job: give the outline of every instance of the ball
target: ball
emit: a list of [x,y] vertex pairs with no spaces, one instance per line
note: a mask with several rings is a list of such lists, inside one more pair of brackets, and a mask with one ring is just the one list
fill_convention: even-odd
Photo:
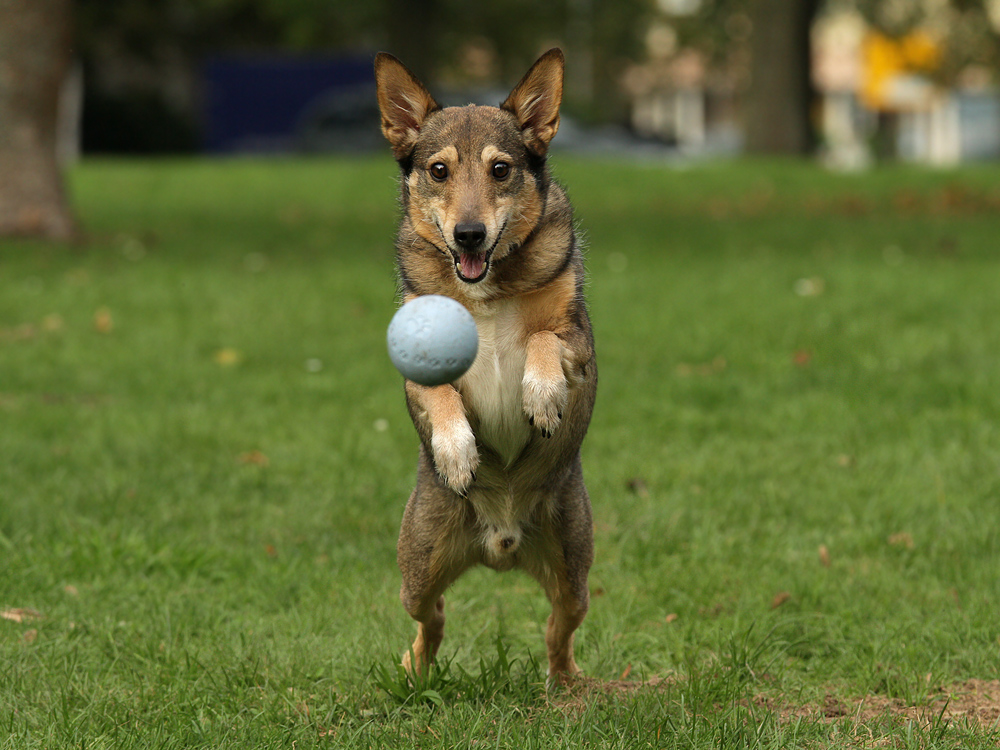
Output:
[[391,361],[404,377],[422,385],[433,386],[453,382],[462,376],[473,364],[478,350],[478,335],[474,319],[465,307],[455,300],[441,295],[425,295],[413,299],[398,309],[389,325],[387,336],[388,351]]

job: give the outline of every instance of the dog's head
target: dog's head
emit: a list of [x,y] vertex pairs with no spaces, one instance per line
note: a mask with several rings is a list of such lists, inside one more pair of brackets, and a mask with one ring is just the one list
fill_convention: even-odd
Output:
[[553,49],[541,56],[499,107],[475,106],[441,108],[414,75],[396,57],[380,52],[374,60],[382,129],[401,168],[404,208],[415,233],[441,251],[442,261],[452,263],[458,280],[472,286],[488,279],[491,264],[499,262],[527,239],[543,213],[547,183],[545,157],[551,140],[557,132],[563,83],[564,59],[561,49]]

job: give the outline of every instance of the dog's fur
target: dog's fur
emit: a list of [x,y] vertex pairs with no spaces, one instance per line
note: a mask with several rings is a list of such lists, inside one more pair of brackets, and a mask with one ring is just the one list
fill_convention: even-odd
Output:
[[521,567],[541,583],[552,605],[546,637],[550,678],[579,672],[573,657],[573,635],[588,609],[587,575],[593,558],[591,510],[581,470],[580,447],[592,414],[597,378],[592,332],[583,296],[584,268],[568,199],[545,165],[548,145],[558,129],[564,65],[563,52],[554,48],[538,60],[499,108],[473,105],[442,109],[417,79],[394,57],[382,52],[374,60],[383,131],[400,166],[403,216],[396,240],[396,258],[404,302],[424,294],[444,294],[461,302],[473,314],[479,334],[479,354],[468,372],[452,384],[428,387],[405,381],[408,408],[421,442],[416,486],[406,505],[398,545],[402,603],[419,625],[416,639],[403,661],[408,670],[423,671],[435,655],[444,634],[444,591],[469,567],[481,563],[498,571]]

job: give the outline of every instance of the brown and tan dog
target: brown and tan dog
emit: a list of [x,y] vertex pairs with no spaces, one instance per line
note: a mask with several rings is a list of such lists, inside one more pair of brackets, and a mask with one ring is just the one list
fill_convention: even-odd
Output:
[[573,656],[573,634],[586,614],[589,598],[587,578],[593,557],[591,509],[581,470],[580,449],[593,409],[597,379],[592,330],[583,296],[584,264],[574,229],[572,209],[562,188],[551,179],[545,160],[549,144],[558,129],[564,66],[563,52],[553,48],[536,62],[500,107],[476,106],[441,108],[422,85],[395,57],[381,52],[374,60],[383,131],[401,168],[402,219],[395,245],[403,301],[425,294],[444,294],[462,303],[474,317],[480,338],[478,356],[469,371],[454,383],[430,388],[406,380],[406,401],[421,442],[416,486],[406,505],[398,545],[404,609],[418,622],[417,637],[403,660],[407,670],[423,671],[436,654],[444,633],[444,591],[468,568],[479,563],[499,571],[521,567],[540,582],[552,605],[546,637],[550,678],[579,672]]

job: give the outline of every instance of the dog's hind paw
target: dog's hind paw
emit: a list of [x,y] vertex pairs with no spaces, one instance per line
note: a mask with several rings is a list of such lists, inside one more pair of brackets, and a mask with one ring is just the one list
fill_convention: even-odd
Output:
[[452,422],[442,428],[434,427],[431,441],[434,461],[437,472],[448,486],[459,495],[465,496],[470,486],[475,479],[475,472],[480,462],[474,434],[467,420],[463,419]]
[[582,671],[574,663],[571,669],[552,672],[551,667],[546,673],[546,690],[550,692],[562,689],[570,688],[578,682],[585,679]]

